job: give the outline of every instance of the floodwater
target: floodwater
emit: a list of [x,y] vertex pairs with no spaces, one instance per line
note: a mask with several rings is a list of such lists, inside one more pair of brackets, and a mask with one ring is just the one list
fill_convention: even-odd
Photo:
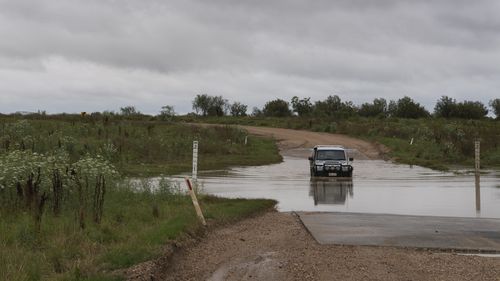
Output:
[[417,215],[472,217],[500,218],[500,172],[494,171],[481,175],[480,205],[476,205],[474,174],[457,174],[449,172],[441,172],[417,166],[402,165],[380,160],[357,160],[353,161],[354,171],[352,180],[328,178],[311,180],[309,173],[309,161],[301,157],[285,156],[282,163],[264,166],[238,167],[223,171],[201,172],[198,177],[204,193],[231,198],[266,198],[278,200],[278,211],[322,211],[375,213]]

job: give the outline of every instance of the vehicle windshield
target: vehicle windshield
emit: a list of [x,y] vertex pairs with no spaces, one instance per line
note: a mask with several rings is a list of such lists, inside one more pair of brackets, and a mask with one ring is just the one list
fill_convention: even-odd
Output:
[[345,160],[345,154],[343,150],[318,150],[316,153],[316,160]]

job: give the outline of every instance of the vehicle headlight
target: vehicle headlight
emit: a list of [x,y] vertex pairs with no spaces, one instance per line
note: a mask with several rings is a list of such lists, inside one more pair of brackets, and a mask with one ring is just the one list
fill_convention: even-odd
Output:
[[342,171],[346,172],[349,171],[349,167],[347,166],[343,166],[342,169]]
[[316,165],[316,169],[319,171],[322,171],[323,170],[323,166],[318,165],[317,167]]

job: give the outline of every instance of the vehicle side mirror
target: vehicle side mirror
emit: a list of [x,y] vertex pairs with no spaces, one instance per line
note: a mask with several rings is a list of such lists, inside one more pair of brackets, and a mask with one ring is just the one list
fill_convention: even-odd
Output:
[[308,159],[309,161],[313,161],[313,157],[311,156],[309,156]]
[[355,159],[353,158],[349,158],[349,161],[353,161]]

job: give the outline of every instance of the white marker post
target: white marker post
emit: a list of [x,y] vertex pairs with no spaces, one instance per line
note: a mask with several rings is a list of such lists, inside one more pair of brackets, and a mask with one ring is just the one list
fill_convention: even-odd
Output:
[[198,187],[197,182],[197,176],[198,152],[198,141],[193,141],[193,156],[192,171],[192,175],[193,183],[196,189]]
[[480,141],[476,139],[475,144],[475,185],[476,205],[476,211],[479,212],[481,208],[480,201]]

